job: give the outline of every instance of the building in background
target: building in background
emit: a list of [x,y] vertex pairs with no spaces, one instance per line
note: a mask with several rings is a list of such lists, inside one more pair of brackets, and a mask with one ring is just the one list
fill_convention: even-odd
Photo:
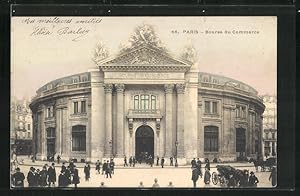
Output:
[[265,110],[263,114],[263,128],[264,132],[263,137],[264,153],[265,157],[272,157],[277,156],[277,97],[273,95],[264,95],[263,97],[262,95],[264,106],[265,104]]
[[17,154],[18,155],[28,155],[32,153],[32,115],[31,111],[29,107],[29,100],[23,99],[17,99],[13,96],[11,102],[10,130],[11,150]]
[[[138,157],[146,155],[164,157],[167,162],[171,156],[178,156],[178,164],[188,164],[194,157],[231,161],[244,160],[250,157],[262,156],[262,116],[265,107],[262,100],[255,89],[245,83],[223,76],[207,73],[199,72],[197,64],[193,63],[192,58],[193,52],[187,52],[179,57],[169,54],[167,50],[159,45],[158,40],[148,27],[143,26],[144,30],[138,28],[128,48],[121,49],[117,55],[109,57],[103,47],[96,51],[105,58],[95,61],[95,67],[87,72],[69,76],[52,81],[39,88],[30,105],[33,115],[34,126],[33,131],[33,151],[37,158],[44,160],[59,154],[63,160],[76,159],[80,161],[93,161],[115,157],[116,164],[122,164],[124,156],[134,156]],[[191,47],[186,51],[192,51]]]

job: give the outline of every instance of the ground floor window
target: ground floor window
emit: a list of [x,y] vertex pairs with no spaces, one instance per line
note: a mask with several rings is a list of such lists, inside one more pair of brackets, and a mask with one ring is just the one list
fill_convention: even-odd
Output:
[[82,125],[77,125],[72,127],[72,151],[86,151],[86,126]]
[[218,127],[214,126],[205,126],[204,129],[204,151],[207,152],[218,152]]
[[237,128],[236,131],[236,152],[240,152],[241,153],[246,151],[246,133],[245,135],[246,130],[243,128]]

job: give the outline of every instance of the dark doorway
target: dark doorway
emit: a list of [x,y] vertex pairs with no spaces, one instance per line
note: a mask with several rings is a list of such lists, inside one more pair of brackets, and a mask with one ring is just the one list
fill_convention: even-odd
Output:
[[236,128],[236,148],[237,156],[238,158],[242,158],[246,157],[246,130],[243,128]]
[[47,128],[47,160],[52,161],[54,161],[55,149],[55,128]]
[[142,162],[145,162],[147,158],[151,155],[152,158],[154,158],[154,133],[151,127],[143,125],[138,128],[135,134],[136,143],[135,146],[135,154],[136,158]]

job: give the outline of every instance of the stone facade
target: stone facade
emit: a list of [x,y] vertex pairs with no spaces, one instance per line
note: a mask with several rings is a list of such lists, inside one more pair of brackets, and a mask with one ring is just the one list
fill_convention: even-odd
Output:
[[[82,159],[94,162],[99,159],[107,159],[113,157],[118,165],[122,162],[124,156],[138,156],[138,153],[147,152],[153,156],[166,157],[167,165],[170,156],[177,156],[179,165],[188,163],[195,157],[212,159],[217,158],[223,161],[235,161],[242,157],[256,157],[262,155],[262,114],[264,110],[264,106],[255,89],[241,82],[221,76],[199,72],[196,65],[186,60],[176,58],[170,55],[165,51],[148,43],[144,43],[121,52],[116,56],[97,61],[97,67],[85,73],[74,75],[50,82],[38,90],[30,106],[33,111],[35,151],[38,159],[45,159],[52,154],[60,154],[63,159],[67,160],[71,158]],[[46,116],[49,109],[54,111],[52,116]],[[52,135],[51,130],[55,131]]]

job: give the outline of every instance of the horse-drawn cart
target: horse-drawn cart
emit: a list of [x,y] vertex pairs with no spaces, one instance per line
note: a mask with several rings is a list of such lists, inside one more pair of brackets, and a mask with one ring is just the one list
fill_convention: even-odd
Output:
[[[238,186],[244,175],[245,171],[237,169],[229,165],[217,165],[216,168],[217,168],[217,172],[213,172],[212,175],[212,181],[214,185],[220,184],[220,186]],[[234,184],[232,185],[228,185],[230,178],[230,176],[232,176]]]

